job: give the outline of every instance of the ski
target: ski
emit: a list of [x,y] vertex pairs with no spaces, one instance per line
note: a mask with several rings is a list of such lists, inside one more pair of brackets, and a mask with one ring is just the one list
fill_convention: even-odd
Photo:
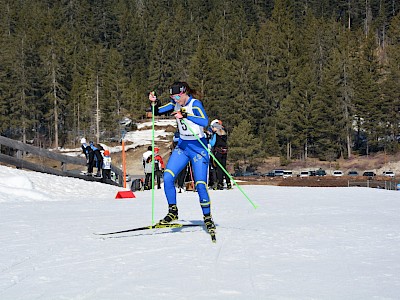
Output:
[[190,227],[203,226],[203,224],[185,224],[175,223],[171,223],[169,224],[158,224],[147,226],[135,228],[124,230],[112,232],[102,233],[95,233],[93,234],[100,235],[111,235],[123,233],[138,231],[155,229],[170,228],[177,228]]
[[210,234],[212,242],[215,243],[216,243],[216,240],[215,229],[213,229],[207,232]]

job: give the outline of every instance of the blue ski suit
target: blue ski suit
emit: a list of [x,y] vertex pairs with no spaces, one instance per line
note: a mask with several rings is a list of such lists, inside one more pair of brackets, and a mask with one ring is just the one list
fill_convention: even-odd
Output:
[[180,137],[177,145],[173,151],[168,161],[164,175],[164,190],[169,205],[176,204],[176,190],[174,184],[176,177],[190,161],[193,171],[195,184],[203,214],[210,214],[210,199],[207,187],[207,179],[209,160],[209,154],[193,134],[191,130],[200,138],[204,145],[208,145],[206,140],[203,128],[208,125],[208,117],[200,100],[195,99],[189,94],[189,98],[184,108],[172,101],[165,105],[158,108],[158,114],[165,114],[174,111],[180,111],[182,107],[186,111],[187,115],[184,124],[181,120],[177,120]]

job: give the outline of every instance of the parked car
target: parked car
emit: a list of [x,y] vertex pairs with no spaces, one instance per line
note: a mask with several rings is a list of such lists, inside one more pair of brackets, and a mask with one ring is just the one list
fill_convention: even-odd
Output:
[[275,177],[275,173],[272,171],[270,172],[268,172],[263,175],[263,176],[268,177]]
[[291,176],[293,176],[293,172],[291,171],[286,170],[283,172],[283,176],[282,174],[283,178],[293,177]]
[[241,176],[245,177],[252,176],[256,176],[259,174],[255,172],[246,171],[244,172],[243,172]]
[[353,170],[349,171],[348,172],[348,176],[358,176],[359,175],[357,171]]
[[299,177],[306,177],[311,176],[310,173],[310,171],[301,171],[299,175]]
[[392,171],[387,171],[383,172],[383,175],[386,176],[394,178],[395,177],[395,173]]
[[363,174],[364,177],[367,177],[372,178],[376,176],[376,174],[372,171],[365,171]]
[[320,168],[321,169],[316,170],[315,173],[316,176],[326,176],[326,171]]
[[332,175],[336,177],[339,177],[344,175],[343,171],[339,170],[334,170],[336,171],[333,171]]
[[283,176],[284,172],[284,170],[274,170],[275,176]]
[[244,177],[253,176],[257,176],[258,174],[254,172],[245,171],[245,172],[240,171],[236,171],[236,172],[232,174],[232,176],[237,177]]

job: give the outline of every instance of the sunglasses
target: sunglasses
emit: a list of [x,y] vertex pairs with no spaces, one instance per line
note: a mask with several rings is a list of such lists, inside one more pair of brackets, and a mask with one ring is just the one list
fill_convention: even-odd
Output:
[[176,95],[171,95],[170,97],[175,101],[179,101],[181,97],[183,94],[183,92],[180,93]]

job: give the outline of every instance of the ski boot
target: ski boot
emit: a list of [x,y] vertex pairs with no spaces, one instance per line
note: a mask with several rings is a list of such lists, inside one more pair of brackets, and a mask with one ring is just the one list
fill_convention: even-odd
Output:
[[161,220],[157,223],[160,225],[163,225],[168,224],[178,219],[178,209],[176,204],[171,204],[173,205],[169,205],[169,211],[167,215]]
[[204,217],[203,217],[206,228],[208,232],[210,232],[215,231],[216,227],[213,220],[211,215],[209,213],[208,215],[204,215]]
[[210,234],[212,242],[215,243],[216,243],[216,237],[215,230],[216,232],[216,227],[212,218],[210,214],[206,214],[208,215],[204,215],[204,222],[208,233]]
[[231,183],[229,183],[228,182],[227,187],[228,190],[232,189],[232,187]]

